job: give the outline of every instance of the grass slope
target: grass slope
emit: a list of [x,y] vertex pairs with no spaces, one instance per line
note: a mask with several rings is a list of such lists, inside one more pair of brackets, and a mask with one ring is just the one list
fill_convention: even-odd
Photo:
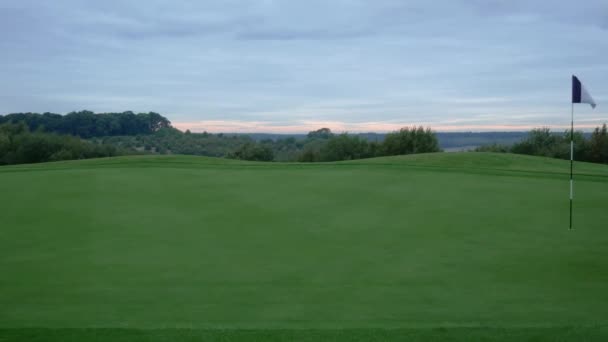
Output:
[[576,167],[575,231],[568,231],[568,161],[504,154],[442,153],[322,164],[270,164],[195,157],[133,157],[0,167],[0,340],[127,340],[162,341],[176,339],[294,340],[447,339],[467,341],[489,339],[608,340],[608,242],[608,167],[577,162]]

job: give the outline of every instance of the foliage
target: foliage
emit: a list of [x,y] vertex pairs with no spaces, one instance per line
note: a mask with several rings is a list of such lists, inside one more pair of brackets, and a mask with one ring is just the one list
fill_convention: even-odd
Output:
[[[158,154],[178,154],[237,158],[237,152],[247,144],[258,144],[247,136],[243,135],[209,134],[211,133],[184,133],[174,128],[171,127],[167,128],[162,128],[157,132],[148,135],[120,136],[97,138],[93,140],[107,144],[109,144],[126,149],[138,151],[147,151]],[[248,156],[244,154],[239,154],[238,156]]]
[[601,128],[597,127],[588,139],[583,132],[577,131],[573,134],[568,130],[560,134],[552,132],[549,128],[539,128],[531,130],[525,139],[511,146],[495,144],[478,147],[475,151],[480,152],[505,152],[540,156],[564,159],[570,159],[570,145],[571,137],[574,142],[574,155],[576,160],[599,163],[608,163],[608,135],[606,129],[606,123]]
[[[311,162],[348,160],[391,155],[431,152],[439,151],[436,134],[430,130],[420,127],[404,128],[399,131],[386,134],[386,138],[383,142],[369,141],[378,137],[367,134],[334,134],[328,127],[309,132],[305,137],[297,139],[293,137],[256,141],[247,135],[227,134],[194,133],[190,131],[182,132],[172,127],[170,121],[155,112],[135,114],[132,112],[96,114],[90,111],[81,111],[62,115],[50,113],[17,113],[0,116],[0,123],[20,123],[32,132],[45,132],[70,135],[91,140],[93,146],[113,146],[115,153],[179,154],[222,157],[247,160],[288,162],[292,161]],[[69,159],[87,158],[100,153],[74,152],[75,148],[70,148],[72,152],[62,151],[52,158]],[[0,153],[7,143],[6,137],[0,137]],[[45,155],[45,148],[39,147],[40,154]],[[48,157],[36,157],[35,160],[44,160]],[[27,155],[33,155],[37,152],[30,150]],[[11,163],[18,160],[11,158]]]
[[435,133],[428,128],[418,127],[404,128],[398,131],[386,134],[384,141],[380,142],[373,141],[369,141],[359,135],[352,135],[344,133],[337,135],[333,134],[329,129],[323,129],[315,131],[309,133],[307,138],[304,142],[302,150],[297,160],[301,162],[336,161],[395,155],[436,152],[440,151],[437,139]]
[[438,141],[434,133],[428,128],[425,130],[421,125],[420,127],[404,128],[396,132],[387,134],[381,147],[382,155],[398,155],[418,153],[436,152],[440,152]]
[[49,113],[40,114],[36,113],[17,113],[0,116],[0,124],[5,123],[25,123],[31,132],[39,130],[61,134],[68,134],[85,138],[124,135],[151,134],[158,131],[163,128],[169,128],[171,124],[169,120],[157,113],[152,112],[136,114],[130,111],[119,113],[110,113],[96,114],[90,111],[85,111],[73,112],[64,115]]
[[608,163],[608,138],[607,127],[605,123],[601,128],[596,128],[592,134],[588,147],[589,149],[588,153],[588,157],[589,161],[600,163]]
[[240,147],[231,157],[237,159],[257,161],[273,161],[273,153],[272,149],[268,146],[251,142],[248,142]]
[[322,128],[317,130],[309,132],[307,136],[308,139],[328,139],[334,136],[334,135],[329,128]]
[[0,125],[0,165],[30,163],[34,163],[75,159],[82,159],[102,157],[108,157],[127,153],[109,145],[102,145],[89,142],[73,136],[39,132],[30,132],[27,125],[23,122],[18,124],[6,124]]
[[[383,142],[371,142],[358,135],[348,134],[334,134],[329,128],[324,128],[310,132],[304,139],[298,139],[291,137],[273,140],[267,139],[256,141],[247,135],[237,134],[228,134],[194,133],[189,131],[185,133],[173,128],[163,128],[153,134],[147,135],[107,137],[96,139],[106,144],[110,144],[124,148],[162,154],[166,153],[223,157],[246,160],[290,162],[294,161],[305,162],[314,162],[348,160],[390,155],[430,152],[435,152],[439,150],[437,140],[434,133],[429,129],[418,127],[387,134],[388,139]],[[386,147],[386,141],[391,144],[390,149]]]
[[320,148],[319,153],[320,157],[319,158],[320,161],[330,161],[347,160],[367,158],[374,156],[370,154],[369,143],[361,138],[344,133],[339,135],[331,136],[325,144]]

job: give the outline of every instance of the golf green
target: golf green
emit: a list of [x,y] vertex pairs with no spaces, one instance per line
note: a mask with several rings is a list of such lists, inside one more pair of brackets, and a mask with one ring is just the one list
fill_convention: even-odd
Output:
[[439,153],[332,163],[260,163],[185,156],[144,156],[0,167],[0,341],[27,340],[103,340],[168,341],[173,339],[344,340],[384,340],[395,338],[453,340],[497,339],[608,340],[608,166],[583,163],[575,164],[574,230],[568,230],[569,162],[538,157],[484,153]]

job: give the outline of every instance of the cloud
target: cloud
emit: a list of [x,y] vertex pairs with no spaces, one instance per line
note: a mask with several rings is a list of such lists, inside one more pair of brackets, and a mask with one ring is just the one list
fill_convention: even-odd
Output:
[[324,122],[345,130],[392,129],[400,125],[421,124],[442,127],[524,127],[546,123],[560,124],[569,120],[569,76],[577,73],[601,105],[594,111],[580,110],[580,120],[597,120],[607,117],[601,102],[608,92],[607,42],[604,29],[608,21],[608,3],[598,0],[570,3],[541,0],[484,1],[478,0],[439,1],[353,0],[326,1],[322,0],[300,1],[283,0],[163,1],[110,0],[97,2],[73,0],[46,2],[31,0],[7,0],[0,2],[0,71],[2,75],[0,113],[23,111],[66,112],[83,108],[102,112],[128,110],[161,112],[177,123],[215,122],[212,127],[240,127],[259,130],[277,129],[305,131]]
[[349,39],[363,37],[371,34],[371,31],[361,30],[353,30],[349,31],[339,30],[330,31],[318,29],[306,30],[273,29],[275,30],[252,30],[240,32],[236,34],[236,38],[240,40],[330,40]]

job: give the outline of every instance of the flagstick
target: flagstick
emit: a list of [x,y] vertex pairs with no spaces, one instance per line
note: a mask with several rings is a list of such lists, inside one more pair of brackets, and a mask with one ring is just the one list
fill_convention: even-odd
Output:
[[573,151],[574,153],[573,146],[573,115],[574,103],[572,103],[571,118],[571,157],[570,162],[571,160],[570,167],[570,219],[569,228],[571,231],[572,227],[572,217],[573,187]]

